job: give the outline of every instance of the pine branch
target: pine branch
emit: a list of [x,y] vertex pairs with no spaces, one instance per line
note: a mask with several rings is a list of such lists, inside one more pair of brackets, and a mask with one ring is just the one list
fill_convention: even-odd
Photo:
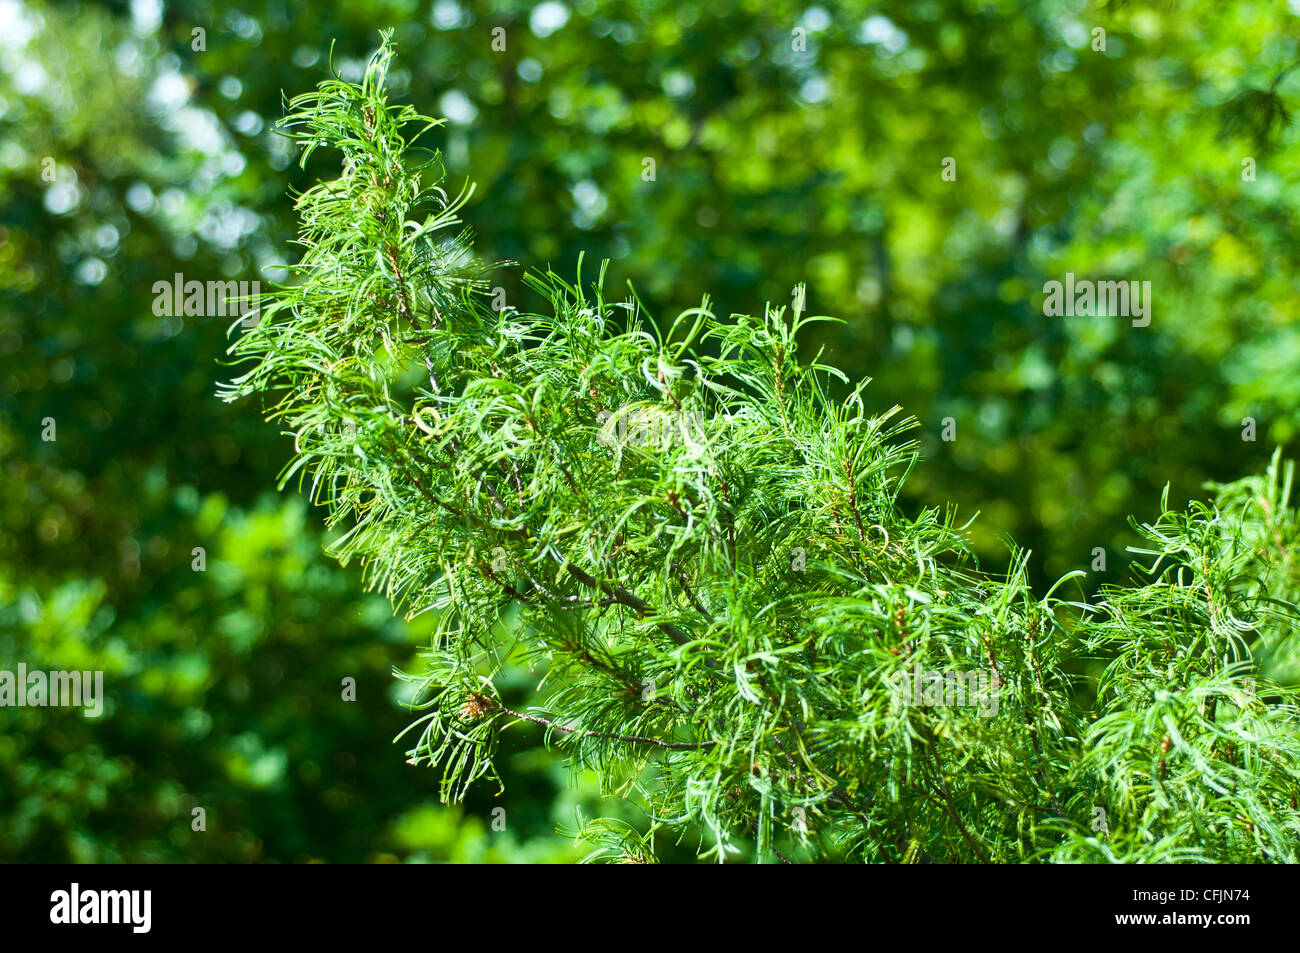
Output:
[[[874,416],[838,369],[800,356],[798,336],[814,318],[776,308],[719,320],[703,301],[661,331],[632,299],[607,301],[603,270],[591,286],[546,272],[526,276],[542,310],[495,309],[456,213],[469,194],[444,192],[440,157],[413,144],[438,122],[388,101],[384,82],[393,51],[387,36],[358,85],[334,78],[290,102],[283,128],[308,158],[321,148],[342,154],[341,173],[298,196],[301,260],[263,315],[230,349],[242,373],[222,391],[228,401],[255,396],[295,437],[282,485],[297,478],[339,533],[333,555],[365,564],[367,581],[408,614],[432,613],[438,629],[426,670],[411,675],[423,713],[410,761],[440,765],[447,799],[491,775],[495,741],[512,720],[534,723],[609,791],[635,790],[652,822],[645,833],[600,820],[582,828],[604,846],[593,857],[652,859],[653,832],[665,826],[698,839],[700,856],[721,861],[743,850],[763,859],[1170,862],[1180,860],[1300,862],[1300,723],[1294,690],[1264,678],[1263,660],[1300,656],[1300,573],[1289,467],[1215,489],[1216,499],[1139,524],[1150,575],[1086,603],[1032,593],[1019,551],[1003,576],[978,571],[950,511],[906,515],[895,502],[918,454],[897,408]],[[521,657],[547,673],[526,705],[499,702],[494,680]],[[1102,666],[1093,686],[1066,673],[1091,660]]]

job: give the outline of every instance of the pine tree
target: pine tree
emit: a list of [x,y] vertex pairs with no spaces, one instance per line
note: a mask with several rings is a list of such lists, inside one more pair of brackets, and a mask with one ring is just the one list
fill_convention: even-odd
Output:
[[[491,780],[497,738],[522,721],[544,726],[546,742],[645,810],[642,826],[600,818],[580,825],[596,859],[653,862],[657,837],[689,838],[701,857],[721,861],[749,849],[757,860],[1228,862],[1300,861],[1300,727],[1294,690],[1264,678],[1263,663],[1297,657],[1297,527],[1289,467],[1276,458],[1267,474],[1215,489],[1217,499],[1137,525],[1152,561],[1146,578],[1087,602],[1065,599],[1072,575],[1041,597],[1026,582],[1027,553],[1014,551],[1006,574],[981,571],[950,508],[904,514],[896,499],[919,454],[900,409],[868,414],[859,384],[796,345],[807,316],[799,289],[791,306],[720,319],[705,299],[660,330],[634,296],[607,297],[602,266],[594,283],[536,271],[526,280],[546,304],[540,314],[502,305],[456,214],[469,194],[449,195],[439,152],[415,144],[440,122],[388,101],[384,82],[394,51],[387,35],[357,85],[335,78],[291,101],[283,129],[300,144],[303,165],[317,148],[341,152],[341,173],[299,195],[301,261],[230,350],[242,373],[222,392],[228,401],[258,394],[295,443],[281,486],[297,480],[327,512],[338,560],[363,562],[369,582],[404,612],[437,618],[427,669],[410,675],[420,694],[410,761],[440,767],[444,799],[461,799],[471,783]],[[509,663],[541,671],[531,705],[508,707],[494,681]],[[1089,660],[1105,661],[1099,679],[1077,675]]]

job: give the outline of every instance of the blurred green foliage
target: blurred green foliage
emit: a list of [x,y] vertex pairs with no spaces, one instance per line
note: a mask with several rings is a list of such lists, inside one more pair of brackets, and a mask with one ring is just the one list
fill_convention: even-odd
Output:
[[[292,496],[260,497],[288,454],[251,409],[213,400],[225,321],[155,316],[152,283],[172,278],[273,280],[294,256],[291,192],[331,171],[297,167],[274,126],[282,97],[313,87],[329,64],[354,79],[384,25],[397,27],[396,86],[420,109],[452,120],[438,135],[453,172],[480,187],[466,213],[482,255],[573,273],[579,256],[611,259],[611,287],[629,279],[654,314],[673,314],[710,293],[718,311],[753,311],[808,281],[810,311],[845,318],[818,341],[847,373],[874,377],[872,410],[898,403],[920,419],[928,461],[907,484],[909,506],[951,502],[982,514],[972,543],[992,566],[1006,558],[1001,533],[1035,550],[1030,574],[1040,587],[1108,550],[1107,572],[1089,574],[1093,588],[1123,575],[1128,515],[1152,516],[1166,481],[1174,502],[1258,468],[1300,429],[1300,326],[1297,315],[1296,152],[1286,104],[1300,101],[1296,15],[1280,3],[1091,4],[1080,0],[805,4],[766,0],[518,2],[359,0],[309,7],[277,0],[21,4],[0,2],[0,666],[102,667],[112,705],[100,721],[49,709],[0,711],[0,860],[572,860],[576,849],[555,831],[591,793],[566,794],[562,769],[521,751],[501,799],[484,789],[460,813],[433,805],[437,779],[405,766],[390,740],[407,720],[390,669],[415,665],[423,623],[395,621],[352,569],[323,558],[318,518]],[[1112,318],[1044,318],[1041,285],[1065,274],[1153,282],[1151,327]],[[507,300],[526,303],[518,268],[499,273]],[[208,809],[208,832],[189,830],[194,806]],[[341,701],[342,678],[357,678],[358,701]],[[1258,421],[1257,442],[1241,440],[1244,417]],[[506,831],[492,831],[492,807],[506,807]],[[190,569],[194,546],[206,548],[206,572]],[[945,417],[956,421],[956,441],[939,439]],[[55,419],[57,440],[41,440],[44,419]]]

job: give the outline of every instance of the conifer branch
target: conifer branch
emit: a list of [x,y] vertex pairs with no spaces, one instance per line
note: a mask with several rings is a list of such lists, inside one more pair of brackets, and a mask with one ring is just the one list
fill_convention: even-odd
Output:
[[[362,561],[368,581],[408,614],[430,613],[438,623],[426,670],[402,675],[417,685],[420,735],[407,757],[441,767],[446,799],[491,776],[495,742],[509,720],[538,724],[610,791],[636,791],[653,823],[647,833],[605,822],[585,826],[607,846],[591,856],[646,858],[652,831],[668,825],[698,841],[700,857],[721,861],[745,850],[764,860],[1163,862],[1300,862],[1300,714],[1294,689],[1266,678],[1266,660],[1300,657],[1300,523],[1290,498],[1293,471],[1277,457],[1267,473],[1210,489],[1216,497],[1138,524],[1147,574],[1090,602],[1031,591],[1021,551],[1004,574],[981,573],[950,510],[903,513],[896,500],[918,454],[897,408],[874,416],[839,370],[801,355],[797,338],[812,317],[778,308],[720,319],[703,303],[660,329],[632,299],[608,301],[603,269],[594,283],[529,272],[538,312],[490,306],[485,277],[493,266],[475,259],[456,213],[469,194],[447,195],[439,154],[413,147],[438,122],[388,101],[384,80],[394,52],[387,35],[358,84],[335,78],[292,100],[283,127],[307,159],[319,149],[342,154],[341,172],[298,196],[300,261],[263,316],[230,347],[240,374],[222,390],[226,400],[256,397],[296,438],[282,484],[296,479],[326,511],[338,559]],[[514,647],[547,675],[523,708],[496,701],[495,681]],[[1070,675],[1091,662],[1097,676]]]

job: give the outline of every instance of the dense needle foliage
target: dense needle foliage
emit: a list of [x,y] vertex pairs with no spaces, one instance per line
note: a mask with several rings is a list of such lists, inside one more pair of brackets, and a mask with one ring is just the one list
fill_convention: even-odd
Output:
[[[1042,598],[1027,585],[1022,552],[1004,577],[981,573],[950,510],[904,513],[896,499],[917,454],[900,411],[869,415],[856,387],[827,362],[799,353],[803,293],[759,316],[711,314],[707,299],[660,330],[634,298],[609,299],[602,283],[532,272],[527,281],[547,306],[529,314],[493,294],[489,266],[472,258],[437,152],[415,143],[436,122],[388,101],[384,82],[394,50],[386,40],[358,85],[335,79],[292,101],[285,127],[307,158],[318,148],[341,152],[341,174],[299,196],[301,263],[231,350],[242,365],[226,399],[260,395],[293,437],[296,453],[283,481],[299,480],[328,511],[338,559],[364,561],[370,582],[407,613],[434,613],[438,630],[426,670],[416,673],[423,713],[412,729],[411,762],[439,766],[448,800],[492,776],[496,739],[521,719],[547,726],[546,739],[647,812],[641,827],[599,819],[582,824],[595,858],[653,861],[656,838],[696,838],[701,856],[722,861],[751,840],[760,859],[902,861],[1297,861],[1300,857],[1300,726],[1294,693],[1259,676],[1259,653],[1296,654],[1296,529],[1289,465],[1218,490],[1218,501],[1135,526],[1147,541],[1149,578],[1085,603],[1068,601],[1069,576]],[[983,705],[922,703],[907,681],[916,672],[965,673],[993,686]],[[493,676],[521,658],[537,672],[534,703],[521,710],[505,706]],[[1108,661],[1096,684],[1071,675],[1089,657]]]

